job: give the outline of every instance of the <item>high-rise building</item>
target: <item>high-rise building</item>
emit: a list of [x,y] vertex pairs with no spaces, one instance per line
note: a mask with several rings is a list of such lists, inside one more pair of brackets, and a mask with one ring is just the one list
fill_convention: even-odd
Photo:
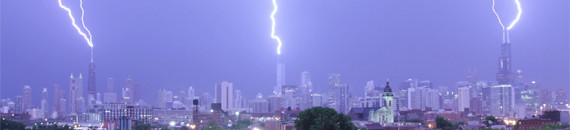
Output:
[[78,79],[77,77],[75,80],[77,89],[76,92],[76,98],[82,97],[81,98],[85,97],[84,96],[83,81],[82,73],[79,73]]
[[297,108],[299,103],[298,100],[299,102],[297,95],[296,96],[297,86],[293,85],[283,85],[281,95],[282,95],[284,99],[283,106],[284,108],[291,107],[293,109]]
[[360,107],[374,107],[376,108],[381,107],[381,104],[383,92],[382,88],[378,87],[375,85],[373,80],[369,80],[371,81],[367,81],[367,85],[365,87],[364,97],[362,100]]
[[243,96],[242,98],[242,94],[240,90],[235,90],[234,99],[234,107],[232,107],[238,109],[243,108],[245,107],[243,99],[244,100]]
[[426,107],[431,108],[433,110],[437,110],[441,109],[441,97],[439,91],[436,89],[428,89],[426,92]]
[[204,111],[208,111],[211,110],[211,105],[213,102],[214,101],[209,93],[202,93],[201,95],[200,93],[199,99],[199,103],[200,109]]
[[70,101],[68,108],[69,106],[69,113],[74,114],[81,112],[79,108],[83,108],[85,106],[80,106],[83,105],[77,102],[82,102],[83,99],[84,101],[83,92],[83,78],[81,72],[77,78],[76,78],[71,74],[69,82],[70,87],[69,90],[69,99],[70,97],[69,103]]
[[425,100],[427,88],[423,87],[416,87],[412,88],[408,88],[408,108],[409,110],[416,109],[425,110],[426,104]]
[[168,103],[173,101],[173,95],[172,91],[168,91],[164,89],[159,89],[158,93],[158,97],[157,104],[159,108],[167,108],[167,105]]
[[15,104],[14,106],[15,110],[13,110],[15,114],[16,113],[20,113],[24,112],[23,105],[23,101],[22,96],[19,95],[15,97]]
[[320,94],[311,94],[312,107],[322,107],[323,105],[323,96]]
[[567,93],[567,89],[563,88],[561,88],[556,91],[555,104],[556,104],[558,108],[562,108],[566,107],[566,106],[568,102],[567,95],[568,97]]
[[514,92],[512,85],[508,85],[502,84],[504,85],[498,85],[491,87],[491,105],[490,109],[492,114],[496,116],[516,116],[511,112],[514,112],[515,103]]
[[270,113],[277,111],[281,109],[283,105],[283,97],[280,95],[274,95],[276,94],[269,96],[268,99],[268,104],[269,108],[268,109]]
[[269,112],[268,107],[269,109],[268,103],[266,99],[263,99],[263,97],[260,92],[256,97],[256,98],[249,101],[249,105],[252,110],[252,113],[267,113]]
[[470,93],[470,88],[468,87],[459,87],[458,90],[458,111],[463,111],[470,108],[470,102],[471,98]]
[[222,109],[223,110],[227,111],[228,110],[232,110],[234,105],[233,106],[234,101],[233,92],[233,83],[228,82],[226,81],[222,81],[222,82],[215,85],[215,103],[221,103]]
[[106,91],[103,95],[103,103],[116,103],[117,101],[117,93],[114,92],[114,82],[113,78],[107,78],[106,89],[107,89]]
[[76,113],[76,102],[75,102],[78,96],[77,92],[78,92],[77,80],[73,77],[73,74],[71,74],[69,84],[70,85],[69,90],[69,97],[70,101],[69,106],[69,113]]
[[538,89],[535,87],[534,83],[529,84],[531,85],[527,85],[525,90],[521,92],[521,99],[524,104],[525,104],[526,108],[528,108],[535,111],[539,110],[540,106],[542,106],[543,105],[539,103],[541,96],[540,98],[540,93]]
[[49,108],[48,101],[48,93],[47,88],[43,88],[42,92],[42,96],[40,109],[42,110],[44,118],[45,116],[46,118],[48,116],[47,112],[48,114],[48,106]]
[[281,88],[285,83],[285,65],[282,63],[278,63],[277,66],[277,71],[276,75],[277,73],[276,86],[274,88],[274,94],[280,94],[281,90],[282,90]]
[[329,84],[328,91],[328,107],[335,108],[339,107],[338,106],[339,89],[338,88],[340,84],[340,74],[336,73],[332,73],[328,75]]
[[351,107],[350,98],[350,94],[349,85],[343,84],[339,85],[338,88],[338,107],[336,108],[337,112],[341,113],[348,114],[349,111]]
[[[509,40],[504,40],[503,44],[501,44],[501,55],[499,58],[499,70],[497,74],[496,75],[497,82],[501,85],[505,84],[509,84],[512,85],[514,81],[514,76],[511,67],[512,67],[511,62],[512,62],[511,57],[511,45]],[[503,35],[504,37],[504,39],[508,39],[508,32],[509,31],[505,30]]]
[[192,100],[196,98],[195,95],[195,91],[191,85],[188,89],[188,97],[191,101]]
[[92,108],[94,104],[95,105],[97,100],[96,93],[97,93],[96,88],[96,72],[95,65],[92,61],[89,65],[88,80],[88,84],[87,88],[88,90],[87,94],[88,103],[91,109]]
[[541,95],[540,93],[540,100],[539,102],[542,107],[546,109],[546,108],[551,109],[552,107],[552,101],[553,97],[552,92],[549,88],[545,88],[540,91]]
[[126,85],[124,89],[123,87],[122,102],[127,103],[134,103],[133,99],[134,94],[133,90],[134,91],[133,81],[131,77],[128,77],[126,81]]
[[420,81],[417,85],[419,86],[417,87],[423,87],[432,89],[436,89],[435,88],[433,84],[430,80],[422,80],[424,81]]
[[307,71],[303,71],[302,73],[301,71],[301,87],[307,90],[304,90],[309,92],[309,93],[313,92],[313,88],[311,80],[311,73]]
[[103,99],[104,97],[103,103],[116,103],[117,101],[117,93],[113,93],[115,92],[111,93],[104,93],[103,95]]
[[417,87],[418,83],[418,80],[416,79],[411,79],[411,78],[401,83],[399,87],[398,86],[399,91],[398,106],[403,108],[408,109],[409,108],[408,103],[408,90],[409,88],[413,88]]
[[52,115],[56,115],[58,116],[62,114],[61,109],[62,109],[59,102],[60,102],[60,101],[64,96],[61,95],[65,93],[59,93],[63,90],[60,90],[60,86],[58,84],[54,84],[52,105],[53,105],[52,110],[54,114]]
[[106,88],[106,92],[111,93],[115,92],[114,91],[114,82],[113,78],[107,78],[107,81],[106,86],[107,84]]
[[22,110],[26,111],[24,110],[31,108],[31,100],[32,100],[31,98],[32,94],[31,93],[31,89],[29,85],[25,85],[27,86],[24,86],[23,90],[22,105]]
[[133,90],[133,98],[132,103],[139,102],[141,99],[141,85],[139,84],[135,84]]

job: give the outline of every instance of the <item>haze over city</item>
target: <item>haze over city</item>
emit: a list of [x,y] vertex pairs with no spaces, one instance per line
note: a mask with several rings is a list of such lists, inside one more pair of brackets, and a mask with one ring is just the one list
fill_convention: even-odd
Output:
[[[493,0],[452,1],[368,0],[355,1],[329,0],[277,0],[279,5],[276,11],[272,0],[255,1],[183,0],[146,0],[142,1],[124,0],[114,1],[88,0],[63,0],[62,4],[69,8],[80,29],[73,27],[69,15],[56,0],[43,1],[25,0],[1,0],[0,5],[0,82],[0,98],[13,98],[22,94],[24,86],[30,86],[32,96],[31,105],[40,107],[43,88],[52,89],[55,84],[61,86],[61,90],[69,91],[70,76],[83,76],[83,92],[104,94],[107,90],[108,78],[112,78],[113,89],[120,102],[122,88],[129,85],[127,79],[131,78],[133,83],[140,86],[140,99],[146,103],[155,105],[159,102],[160,90],[174,91],[175,95],[192,87],[197,95],[204,93],[215,94],[215,85],[225,81],[233,83],[233,90],[240,90],[244,99],[255,99],[259,92],[265,97],[281,94],[281,85],[302,85],[302,71],[310,72],[311,93],[322,94],[330,93],[330,73],[340,73],[340,83],[350,86],[349,92],[355,97],[365,97],[367,81],[374,80],[376,86],[384,88],[384,82],[389,80],[395,93],[400,91],[400,84],[413,79],[422,81],[427,80],[437,89],[456,92],[460,81],[487,81],[499,84],[536,83],[539,87],[554,90],[570,88],[570,2],[565,0],[521,0],[522,14],[507,34],[510,54],[507,58],[501,50],[505,48],[504,32],[492,8]],[[508,25],[517,18],[517,0],[498,0],[495,7],[497,13],[504,24]],[[500,66],[506,62],[513,67],[508,70],[521,78],[502,80]],[[88,90],[89,68],[92,62],[96,67],[95,91]],[[78,30],[86,32],[87,28],[92,38],[92,49]],[[276,53],[278,42],[275,35],[281,40],[280,54]],[[279,83],[280,69],[283,74],[283,83]],[[81,22],[82,10],[84,10],[83,27]],[[274,19],[269,18],[274,10]],[[465,78],[474,75],[474,79]]]

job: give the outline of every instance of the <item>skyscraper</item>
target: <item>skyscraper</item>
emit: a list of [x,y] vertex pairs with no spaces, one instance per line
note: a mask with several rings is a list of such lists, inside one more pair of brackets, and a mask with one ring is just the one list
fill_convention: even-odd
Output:
[[269,108],[268,109],[270,113],[272,113],[281,109],[283,105],[283,97],[280,95],[274,95],[276,94],[269,96],[268,99],[268,104]]
[[47,112],[48,114],[48,93],[47,88],[43,88],[42,92],[41,107],[42,112],[45,112],[43,113],[44,117],[47,117],[48,116]]
[[75,79],[77,90],[76,94],[76,98],[80,98],[79,97],[83,98],[84,97],[83,93],[84,95],[83,86],[83,80],[82,73],[79,73],[79,74],[78,78]]
[[341,113],[348,114],[349,111],[351,107],[350,98],[350,94],[349,85],[343,84],[342,84],[337,87],[338,91],[337,90],[338,94],[337,93],[338,97],[338,104],[337,109],[336,107],[337,112]]
[[266,99],[263,99],[263,97],[260,92],[256,97],[256,98],[249,101],[249,105],[252,111],[252,113],[267,113],[268,111],[268,103]]
[[95,65],[92,61],[89,65],[88,79],[88,83],[87,90],[88,88],[87,97],[88,103],[91,109],[92,106],[96,104],[97,99],[96,92],[97,94],[96,87],[96,72]]
[[228,81],[224,81],[215,85],[215,103],[221,103],[222,109],[223,110],[227,111],[228,110],[232,110],[234,106],[233,87],[233,83],[227,82]]
[[61,109],[62,109],[59,102],[60,102],[60,100],[64,97],[60,93],[62,90],[60,90],[60,86],[58,84],[54,84],[53,94],[53,98],[52,102],[53,100],[52,106],[53,104],[52,110],[54,114],[58,116],[62,114]]
[[139,84],[135,84],[133,90],[133,98],[132,103],[139,102],[141,99],[141,85]]
[[468,87],[459,87],[458,90],[458,111],[463,111],[470,108],[470,98],[471,100],[470,92],[470,88]]
[[211,109],[211,105],[213,101],[213,100],[210,95],[209,93],[203,93],[199,95],[199,105],[201,109],[202,110],[209,111]]
[[328,75],[329,85],[328,90],[328,103],[327,105],[332,108],[337,108],[338,104],[338,99],[339,95],[338,88],[340,84],[340,74],[336,73],[332,73]]
[[191,100],[195,99],[195,91],[191,85],[188,89],[188,98]]
[[290,107],[293,109],[300,107],[299,104],[299,100],[297,95],[296,95],[298,87],[294,85],[284,85],[282,88],[282,90],[281,94],[284,98],[283,107],[288,108],[286,107]]
[[158,99],[157,104],[159,108],[167,108],[167,105],[165,105],[169,102],[172,102],[173,100],[173,98],[172,91],[168,91],[164,89],[159,89],[158,94]]
[[[499,58],[499,70],[497,74],[496,75],[497,82],[502,85],[503,84],[510,84],[512,85],[514,81],[514,78],[513,73],[511,67],[511,45],[509,42],[509,40],[504,40],[503,44],[501,44],[501,55]],[[505,33],[503,36],[508,39],[508,31],[506,30],[503,32]]]
[[103,100],[104,98],[103,102],[106,103],[113,103],[117,102],[117,93],[114,92],[114,82],[113,78],[107,78],[106,89],[107,89],[105,93],[103,95]]
[[277,66],[277,71],[276,75],[277,73],[276,86],[275,85],[274,89],[273,93],[276,94],[280,94],[282,89],[280,88],[284,85],[285,81],[285,65],[281,63],[278,63]]
[[133,103],[133,81],[131,77],[128,77],[126,81],[126,85],[124,89],[123,90],[122,98],[122,102],[129,103]]
[[492,114],[496,116],[516,116],[511,112],[514,112],[515,103],[514,92],[512,85],[508,85],[502,84],[504,85],[498,85],[491,87],[491,105],[490,109]]
[[433,110],[437,110],[441,109],[441,97],[438,90],[436,89],[428,89],[426,92],[426,107],[428,107],[432,109]]
[[568,97],[567,93],[567,89],[563,88],[561,88],[557,90],[556,93],[555,101],[554,101],[558,108],[562,108],[566,107],[566,105],[568,102],[567,95]]
[[23,101],[22,96],[19,95],[15,97],[15,104],[14,108],[15,108],[14,112],[16,113],[20,113],[24,112],[23,107]]
[[22,110],[25,111],[31,107],[31,89],[29,85],[25,85],[27,86],[24,86],[23,90],[22,105]]
[[242,95],[242,92],[239,90],[235,90],[234,99],[234,108],[239,109],[243,108],[247,108],[244,103],[244,99],[245,100]]
[[306,92],[311,93],[313,91],[311,79],[311,73],[307,71],[303,71],[302,73],[301,71],[301,88],[306,89],[303,91],[308,91]]
[[77,85],[78,85],[76,80],[73,75],[74,74],[71,74],[69,82],[70,87],[69,88],[69,97],[70,101],[69,106],[69,113],[76,113],[76,100],[78,96],[78,93],[77,93],[79,89]]

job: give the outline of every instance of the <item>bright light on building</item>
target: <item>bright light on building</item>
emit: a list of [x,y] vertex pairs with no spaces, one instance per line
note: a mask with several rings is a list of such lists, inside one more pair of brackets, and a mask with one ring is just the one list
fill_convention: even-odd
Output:
[[175,126],[177,124],[174,122],[170,122],[169,125],[171,126]]

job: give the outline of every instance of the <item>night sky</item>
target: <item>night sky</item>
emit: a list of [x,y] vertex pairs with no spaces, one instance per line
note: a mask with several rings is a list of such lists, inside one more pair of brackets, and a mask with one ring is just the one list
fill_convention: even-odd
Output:
[[[408,78],[429,79],[437,86],[454,86],[457,81],[463,80],[469,68],[476,68],[480,80],[495,81],[501,42],[501,27],[491,9],[492,0],[281,0],[277,0],[279,7],[276,17],[276,33],[284,43],[280,61],[286,64],[286,84],[299,85],[301,71],[311,71],[314,86],[318,92],[326,92],[328,73],[341,73],[341,82],[351,85],[351,91],[358,96],[362,95],[366,81],[373,80],[382,84],[387,77],[396,85]],[[104,92],[107,77],[115,78],[115,92],[125,86],[128,75],[142,87],[143,100],[153,104],[159,87],[176,92],[194,86],[197,93],[209,92],[213,94],[214,84],[226,80],[234,83],[234,89],[242,90],[247,99],[260,92],[266,96],[272,91],[276,78],[276,41],[270,38],[272,20],[268,17],[273,9],[271,0],[84,0],[85,23],[93,35],[94,49],[94,59],[97,69],[97,92]],[[60,84],[65,91],[69,89],[68,79],[71,73],[83,73],[85,92],[87,87],[87,76],[90,53],[90,48],[73,27],[66,11],[59,8],[57,0],[1,0],[1,98],[11,98],[22,93],[23,85],[31,85],[33,104],[38,107],[41,89],[47,87],[51,97],[53,84]],[[522,70],[526,81],[535,81],[545,88],[569,88],[569,34],[569,0],[521,0],[523,11],[521,19],[511,31],[513,68]],[[513,20],[516,13],[515,2],[506,0],[497,2],[497,8],[506,24]],[[64,4],[72,9],[75,17],[79,19],[81,11],[77,0],[64,0]]]

